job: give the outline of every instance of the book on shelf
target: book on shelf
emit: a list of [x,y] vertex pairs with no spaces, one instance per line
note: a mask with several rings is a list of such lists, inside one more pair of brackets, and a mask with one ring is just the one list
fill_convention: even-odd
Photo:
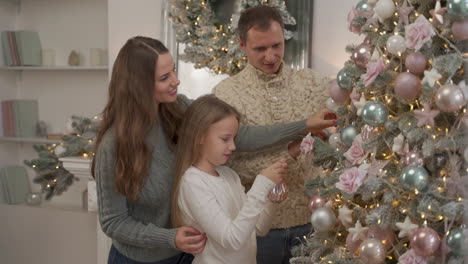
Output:
[[19,60],[22,66],[41,66],[42,62],[41,51],[41,44],[38,32],[30,31],[16,31],[15,33],[16,45],[19,57]]
[[[0,49],[0,68],[1,66],[5,66],[7,65],[5,56],[4,55],[4,50],[1,46]],[[3,46],[3,34],[0,33],[0,45]]]
[[4,121],[3,123],[3,107],[0,103],[0,137],[4,136],[3,125]]
[[7,137],[37,137],[37,125],[39,121],[38,106],[37,100],[20,100],[7,100],[1,102],[2,109],[3,131],[3,135]]
[[26,170],[24,166],[8,166],[0,169],[0,180],[2,188],[3,195],[3,199],[6,203],[11,204],[17,204],[26,202],[27,195],[30,191],[29,179]]
[[3,53],[4,57],[5,65],[10,66],[41,66],[42,62],[41,44],[38,32],[31,31],[27,31],[23,30],[21,31],[4,31],[0,33]]

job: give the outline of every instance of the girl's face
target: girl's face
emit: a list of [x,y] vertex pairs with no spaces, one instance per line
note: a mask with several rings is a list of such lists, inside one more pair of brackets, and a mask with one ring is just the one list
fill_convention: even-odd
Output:
[[155,98],[157,102],[162,103],[171,103],[176,101],[177,97],[177,87],[180,83],[179,79],[178,79],[176,74],[174,62],[172,57],[170,53],[166,52],[167,53],[160,54],[156,65],[155,78]]
[[203,168],[206,168],[210,170],[215,168],[215,167],[226,163],[232,153],[236,148],[234,141],[239,127],[237,118],[233,115],[230,115],[211,125],[204,136],[202,137],[200,158],[197,162],[197,168],[202,164]]

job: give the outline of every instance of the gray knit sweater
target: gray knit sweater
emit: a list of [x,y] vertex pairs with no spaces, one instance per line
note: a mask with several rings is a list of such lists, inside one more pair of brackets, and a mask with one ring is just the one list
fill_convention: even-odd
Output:
[[[97,187],[99,219],[103,232],[111,238],[114,246],[122,253],[132,259],[143,262],[152,262],[169,258],[179,253],[175,246],[175,238],[176,230],[170,226],[170,222],[172,175],[175,162],[175,155],[168,142],[161,127],[159,126],[152,130],[147,139],[149,145],[157,144],[152,156],[149,176],[142,189],[135,201],[129,200],[124,196],[116,191],[115,184],[115,135],[112,128],[104,136],[96,154],[96,163],[95,172]],[[264,126],[241,126],[237,138],[236,145],[238,151],[254,151],[294,139],[299,132],[305,129],[305,120],[282,125]],[[191,101],[181,94],[179,97],[185,109]]]

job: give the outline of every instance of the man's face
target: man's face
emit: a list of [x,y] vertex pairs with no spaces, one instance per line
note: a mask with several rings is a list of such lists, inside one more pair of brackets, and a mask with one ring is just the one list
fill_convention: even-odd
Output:
[[281,65],[284,54],[284,34],[283,29],[279,23],[274,20],[267,31],[260,31],[253,27],[247,32],[247,37],[246,41],[239,40],[241,47],[248,58],[250,64],[265,73],[277,73]]

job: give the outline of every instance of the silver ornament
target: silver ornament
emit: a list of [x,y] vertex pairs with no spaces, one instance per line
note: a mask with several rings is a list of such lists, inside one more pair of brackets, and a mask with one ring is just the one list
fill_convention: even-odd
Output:
[[337,82],[340,88],[348,91],[352,91],[353,87],[353,80],[350,73],[347,72],[343,69],[339,71],[337,75]]
[[452,84],[446,84],[438,89],[435,96],[435,100],[436,104],[441,111],[448,112],[454,112],[460,110],[466,103],[466,99],[464,98],[464,94],[462,90],[459,86]]
[[326,102],[326,105],[327,109],[331,111],[331,112],[335,112],[337,111],[339,107],[331,97],[329,97]]
[[351,125],[342,129],[340,134],[340,138],[343,143],[348,146],[351,146],[353,142],[355,137],[358,135],[358,131],[356,127],[352,125]]
[[448,247],[452,250],[450,251],[457,256],[461,256],[468,255],[466,254],[464,246],[465,246],[464,242],[465,238],[464,231],[461,227],[451,231],[450,232],[447,238],[447,243]]
[[362,0],[356,5],[356,9],[357,9],[364,12],[368,11],[369,7],[368,2],[367,4],[367,0]]
[[370,126],[374,127],[378,127],[384,125],[388,118],[388,111],[387,109],[381,102],[377,101],[370,101],[368,102],[367,102],[363,109],[362,116],[364,123],[365,123]]
[[468,0],[448,0],[447,6],[449,14],[458,19],[467,18],[468,18]]
[[334,212],[330,209],[326,207],[322,207],[315,210],[311,217],[311,223],[315,230],[320,231],[329,231],[333,229],[336,223],[336,216]]
[[412,191],[416,189],[419,191],[422,191],[426,189],[429,184],[429,175],[427,171],[422,167],[411,165],[406,167],[405,167],[402,172],[400,179],[400,183],[408,190]]
[[375,239],[367,239],[363,241],[359,247],[359,254],[361,259],[364,263],[368,263],[377,264],[383,263],[384,259],[385,259],[386,253],[384,245],[379,240]]

